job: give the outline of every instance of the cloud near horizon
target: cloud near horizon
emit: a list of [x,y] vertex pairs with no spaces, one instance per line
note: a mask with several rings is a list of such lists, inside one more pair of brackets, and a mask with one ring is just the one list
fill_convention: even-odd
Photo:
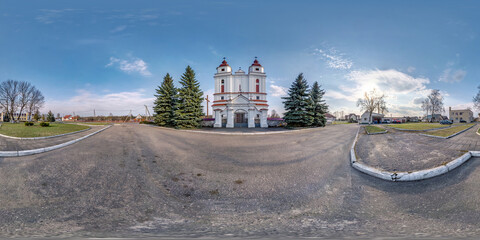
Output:
[[428,94],[430,90],[425,86],[431,82],[428,78],[420,77],[414,77],[406,73],[393,69],[382,70],[377,69],[373,70],[360,70],[352,71],[344,76],[348,84],[338,85],[339,90],[326,90],[325,98],[341,103],[340,102],[349,101],[349,107],[344,108],[349,111],[358,113],[359,109],[355,104],[359,98],[363,98],[365,92],[369,92],[375,89],[379,92],[386,95],[387,101],[387,105],[392,115],[421,115],[421,110],[418,101],[412,100],[422,98]]
[[145,90],[141,89],[130,91],[111,93],[101,94],[83,89],[76,90],[76,95],[66,100],[47,100],[42,112],[46,112],[50,110],[55,113],[61,113],[62,115],[73,114],[74,111],[76,115],[85,116],[93,116],[94,108],[97,116],[104,115],[102,116],[107,116],[111,113],[115,115],[127,115],[132,109],[132,114],[136,115],[139,114],[145,114],[145,105],[149,106],[150,113],[153,114],[152,107],[155,97],[145,96]]

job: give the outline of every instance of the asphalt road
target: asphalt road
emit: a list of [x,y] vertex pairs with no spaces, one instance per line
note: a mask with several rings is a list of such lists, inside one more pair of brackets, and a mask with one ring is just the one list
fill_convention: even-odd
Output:
[[186,237],[210,236],[215,237],[235,236],[278,237],[325,237],[364,238],[393,236],[403,238],[424,237],[478,237],[480,233],[480,172],[478,159],[473,159],[458,169],[439,177],[419,182],[400,183],[383,181],[358,172],[349,166],[349,151],[358,127],[357,125],[340,125],[307,131],[282,134],[250,136],[233,136],[183,132],[135,125],[112,127],[99,134],[63,149],[32,156],[0,159],[0,237],[58,236],[105,237],[175,236]]

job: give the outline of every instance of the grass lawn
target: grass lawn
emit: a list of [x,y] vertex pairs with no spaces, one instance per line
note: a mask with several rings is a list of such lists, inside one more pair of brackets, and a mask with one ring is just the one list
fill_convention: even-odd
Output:
[[450,128],[433,131],[428,132],[427,134],[430,135],[445,137],[447,137],[451,135],[466,129],[470,127],[475,124],[463,124],[465,125],[454,126]]
[[479,127],[478,132],[480,135],[480,129]]
[[0,129],[0,134],[16,137],[40,137],[56,135],[78,131],[90,128],[89,127],[80,125],[72,124],[50,123],[50,127],[40,127],[38,122],[33,126],[25,126],[24,123],[3,123]]
[[108,125],[111,123],[107,122],[76,122],[79,124],[94,125]]
[[365,126],[366,131],[371,134],[372,133],[385,132],[385,129],[375,126]]
[[333,124],[352,124],[347,121],[333,121],[332,125]]
[[387,125],[387,126],[395,128],[413,130],[426,130],[433,129],[437,128],[448,127],[448,125],[444,125],[437,123],[404,123],[402,124],[391,124]]

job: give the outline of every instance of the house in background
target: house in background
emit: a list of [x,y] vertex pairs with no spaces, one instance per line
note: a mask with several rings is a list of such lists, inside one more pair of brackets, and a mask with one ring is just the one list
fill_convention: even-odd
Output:
[[424,119],[425,122],[438,122],[445,119],[449,119],[447,117],[443,116],[440,114],[433,114],[433,116],[431,115],[427,115]]
[[373,112],[371,116],[371,119],[369,119],[370,117],[370,112],[366,111],[361,116],[359,123],[364,124],[377,123],[381,123],[384,116],[383,114]]
[[331,123],[336,120],[336,117],[333,115],[329,113],[325,113],[325,117],[327,121],[327,123]]
[[63,117],[62,116],[62,121],[78,121],[78,116],[66,115]]
[[[12,120],[18,121],[16,120],[23,122],[27,121],[31,121],[31,114],[27,113],[23,113],[19,114],[20,113],[14,113],[14,119]],[[0,119],[3,123],[3,121],[8,120],[7,115],[5,112],[1,112],[0,115]]]
[[458,123],[463,120],[467,122],[468,123],[470,123],[474,121],[473,112],[469,109],[452,110],[451,106],[450,108],[449,106],[449,118],[452,122],[457,123]]
[[360,118],[360,116],[353,113],[349,113],[351,114],[345,115],[345,120],[350,121],[358,122]]

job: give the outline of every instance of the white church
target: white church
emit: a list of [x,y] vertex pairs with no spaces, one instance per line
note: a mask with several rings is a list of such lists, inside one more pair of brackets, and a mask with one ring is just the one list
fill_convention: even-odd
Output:
[[242,127],[254,128],[256,127],[267,128],[267,117],[268,109],[266,87],[266,75],[262,66],[255,57],[253,64],[249,67],[248,74],[244,72],[241,68],[233,74],[232,69],[225,60],[221,64],[217,69],[217,73],[214,75],[215,85],[214,101],[212,106],[215,120],[214,127],[218,128],[223,127],[229,128]]

